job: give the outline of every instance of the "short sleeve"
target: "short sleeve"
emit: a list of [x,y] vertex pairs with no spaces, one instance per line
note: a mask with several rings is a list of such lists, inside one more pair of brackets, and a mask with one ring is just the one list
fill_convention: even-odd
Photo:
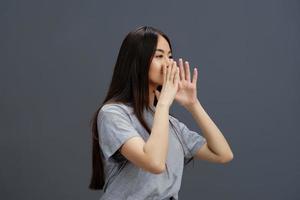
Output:
[[98,117],[97,124],[98,131],[99,137],[99,142],[103,155],[106,161],[111,158],[127,140],[133,137],[141,137],[137,131],[133,126],[128,115],[123,111],[118,110],[114,108],[112,109],[100,110]]
[[201,134],[189,129],[184,123],[175,118],[173,118],[177,123],[177,127],[180,131],[180,134],[183,141],[181,142],[183,143],[184,155],[185,165],[189,163],[193,158],[193,156],[195,156],[197,151],[206,143],[206,140]]

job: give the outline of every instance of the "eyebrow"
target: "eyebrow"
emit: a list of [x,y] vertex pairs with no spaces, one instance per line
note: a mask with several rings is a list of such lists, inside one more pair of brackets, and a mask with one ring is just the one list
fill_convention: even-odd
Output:
[[[160,49],[156,49],[156,51],[160,51],[160,52],[164,53],[164,50]],[[167,52],[170,53],[171,53],[171,51]]]

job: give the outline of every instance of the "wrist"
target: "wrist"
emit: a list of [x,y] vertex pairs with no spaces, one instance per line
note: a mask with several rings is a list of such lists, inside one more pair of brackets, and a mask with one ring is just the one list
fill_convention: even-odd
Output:
[[159,107],[164,108],[168,108],[169,109],[170,108],[170,104],[162,102],[158,102],[156,106],[157,109]]
[[201,105],[199,100],[197,99],[196,101],[185,106],[186,109],[191,112],[192,111],[198,106]]

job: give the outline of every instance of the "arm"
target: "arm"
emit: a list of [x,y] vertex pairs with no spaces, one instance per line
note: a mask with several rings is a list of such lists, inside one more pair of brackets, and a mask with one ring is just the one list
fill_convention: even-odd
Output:
[[186,108],[192,115],[198,125],[201,129],[203,133],[203,136],[207,139],[207,143],[202,146],[198,151],[195,156],[196,158],[205,160],[217,163],[225,163],[231,161],[233,158],[233,154],[226,140],[221,132],[205,111],[199,101],[196,101],[196,102],[186,107]]
[[125,142],[122,146],[120,151],[122,155],[132,162],[132,163],[141,168],[152,173],[158,174],[163,172],[165,169],[165,163],[167,158],[169,125],[169,106],[160,104],[157,104],[152,126],[151,133],[146,143],[141,137],[133,137]]
[[157,104],[152,127],[150,136],[143,148],[145,153],[149,156],[153,163],[157,166],[163,170],[165,170],[165,164],[167,157],[168,146],[169,126],[169,106],[160,104]]

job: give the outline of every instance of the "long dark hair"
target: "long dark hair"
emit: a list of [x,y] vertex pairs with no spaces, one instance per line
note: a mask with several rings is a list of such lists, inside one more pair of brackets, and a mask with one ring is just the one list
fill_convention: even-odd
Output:
[[[129,105],[133,107],[134,113],[144,128],[151,134],[151,130],[145,122],[143,115],[144,108],[153,111],[149,105],[149,90],[148,86],[149,82],[148,77],[149,68],[155,52],[159,35],[163,36],[169,44],[172,53],[171,43],[166,34],[156,28],[148,26],[142,26],[128,33],[122,43],[113,72],[112,78],[106,97],[100,106],[93,115],[90,123],[92,130],[92,175],[89,187],[91,189],[98,190],[103,188],[105,182],[103,161],[101,156],[102,154],[101,148],[99,142],[99,137],[97,127],[97,118],[99,110],[107,103],[113,102],[114,103],[121,103]],[[155,96],[154,106],[156,106],[157,100]],[[159,85],[159,90],[162,88]]]

